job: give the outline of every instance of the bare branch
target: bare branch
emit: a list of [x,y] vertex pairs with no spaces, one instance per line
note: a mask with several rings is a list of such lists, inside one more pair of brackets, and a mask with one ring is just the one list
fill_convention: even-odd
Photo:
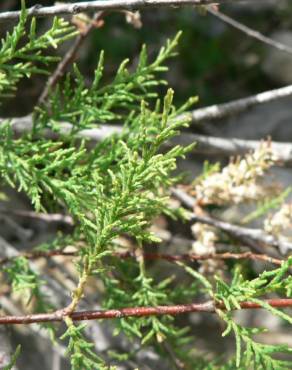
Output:
[[[76,14],[82,12],[113,10],[137,10],[150,8],[171,7],[194,6],[209,5],[207,4],[221,3],[219,4],[230,2],[234,3],[244,1],[242,0],[106,0],[108,1],[100,0],[95,1],[91,1],[59,4],[47,7],[39,5],[36,5],[28,9],[28,15],[37,17],[52,16],[68,14]],[[0,13],[0,21],[13,20],[18,19],[20,15],[20,11],[9,11]]]
[[253,38],[265,44],[273,47],[279,50],[287,53],[292,54],[292,48],[289,46],[285,45],[266,36],[255,30],[250,28],[243,24],[224,14],[218,10],[215,10],[211,7],[207,7],[207,11],[214,16],[219,19],[237,29],[244,33],[248,36]]
[[191,214],[191,221],[199,222],[213,226],[225,232],[239,240],[243,240],[250,245],[267,245],[278,248],[282,254],[286,254],[290,250],[292,250],[292,243],[277,238],[272,235],[266,233],[261,229],[257,229],[242,227],[208,217],[199,216],[195,214]]
[[[190,134],[183,134],[176,137],[172,140],[172,144],[179,145],[188,145],[192,143],[196,142],[197,144],[194,150],[201,153],[205,153],[209,155],[218,155],[231,156],[235,155],[244,154],[248,152],[253,151],[261,145],[262,141],[254,140],[248,140],[233,138],[227,138],[208,136],[204,135]],[[292,143],[286,142],[277,142],[271,141],[271,147],[279,163],[284,164],[292,164]]]
[[[196,303],[167,306],[145,307],[131,307],[119,309],[102,310],[86,311],[74,312],[69,315],[73,321],[95,320],[106,319],[110,319],[130,317],[141,317],[167,315],[175,316],[177,315],[196,312],[205,313],[215,313],[217,309],[226,309],[223,303],[215,303],[212,301],[208,301],[203,303]],[[44,313],[19,316],[0,316],[0,325],[23,324],[28,324],[44,322],[62,322],[67,315],[64,315],[64,310],[60,310],[50,313]],[[263,300],[263,304],[268,304],[273,307],[278,308],[283,308],[292,307],[292,299],[270,299],[268,300]],[[261,309],[262,306],[253,302],[247,301],[240,304],[241,309]]]
[[[234,155],[243,154],[256,149],[261,145],[261,141],[255,140],[246,140],[234,138],[225,138],[200,135],[188,133],[189,134],[182,134],[172,139],[167,145],[188,145],[195,142],[198,144],[194,149],[194,151],[203,153],[229,156]],[[108,125],[104,124],[96,128],[83,130],[78,133],[78,137],[85,138],[95,141],[101,141],[113,134],[120,134],[123,128],[119,125]],[[272,149],[281,164],[292,164],[292,143],[286,142],[271,142]],[[32,126],[32,119],[31,115],[17,118],[11,118],[11,124],[16,135],[20,135],[31,130]],[[63,134],[69,133],[73,126],[68,122],[60,123],[60,132]],[[0,125],[7,119],[0,118]],[[212,114],[210,109],[210,112],[205,114],[205,117]],[[50,137],[53,133],[48,132],[46,136]],[[291,94],[292,92],[292,85],[291,87]]]
[[254,106],[261,104],[270,102],[278,99],[287,97],[292,95],[292,84],[284,87],[267,91],[254,95],[244,98],[236,100],[230,102],[211,106],[194,110],[190,113],[193,123],[198,123],[205,120],[215,120],[223,118],[227,116],[237,114],[242,112]]
[[79,49],[86,38],[89,34],[95,27],[97,22],[104,16],[104,12],[100,11],[95,14],[92,20],[89,24],[84,31],[79,33],[74,42],[70,48],[57,66],[55,70],[48,80],[44,90],[43,91],[38,100],[38,104],[42,104],[46,99],[51,89],[56,85],[58,81],[64,74],[69,65],[76,59],[76,55]]
[[[185,114],[190,116],[193,123],[199,123],[206,120],[215,120],[223,118],[227,116],[237,114],[242,112],[254,106],[290,96],[292,95],[292,84],[284,87],[267,91],[254,95],[244,98],[225,103],[197,109]],[[32,115],[27,115],[27,116],[15,118],[11,118],[13,126],[16,132],[20,133],[30,131],[32,126]],[[5,120],[0,117],[0,124]],[[89,130],[85,130],[85,134],[86,132],[91,133],[87,131]],[[71,126],[67,128],[69,130]]]
[[47,223],[58,223],[65,224],[71,226],[75,225],[74,224],[73,219],[71,216],[62,214],[60,213],[41,213],[32,211],[17,209],[13,209],[4,207],[0,207],[0,217],[2,213],[3,214],[7,214],[19,217],[23,217],[43,221]]
[[[251,246],[257,250],[259,250],[259,246],[263,245],[267,245],[272,247],[276,247],[282,253],[280,254],[285,254],[292,249],[292,243],[275,237],[272,235],[265,232],[261,229],[248,228],[239,226],[226,222],[221,221],[214,218],[199,215],[191,213],[190,217],[190,221],[194,222],[198,222],[210,225],[215,227],[225,232],[235,238],[242,241]],[[172,189],[172,194],[178,199],[187,207],[193,209],[195,203],[195,199],[187,194],[181,189]]]

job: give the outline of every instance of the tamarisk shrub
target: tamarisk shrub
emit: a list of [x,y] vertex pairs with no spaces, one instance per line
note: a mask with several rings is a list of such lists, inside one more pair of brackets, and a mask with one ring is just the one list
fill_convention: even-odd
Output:
[[[173,57],[180,33],[161,49],[154,60],[148,61],[147,50],[143,45],[136,68],[130,72],[127,68],[128,61],[122,62],[110,83],[103,80],[104,56],[101,51],[90,86],[86,82],[77,66],[58,84],[50,90],[47,101],[35,107],[31,116],[32,126],[17,135],[11,120],[2,121],[0,127],[0,171],[2,183],[26,194],[36,213],[54,212],[70,216],[74,226],[71,233],[57,236],[55,240],[38,246],[32,252],[1,261],[2,283],[9,283],[11,299],[16,299],[26,314],[22,317],[11,317],[1,313],[0,324],[37,323],[50,333],[53,340],[67,346],[67,355],[74,370],[113,369],[121,363],[135,358],[136,350],[125,353],[97,353],[85,329],[92,323],[77,323],[88,318],[116,318],[110,324],[115,334],[122,333],[141,348],[148,345],[161,356],[168,356],[175,366],[192,369],[288,369],[292,365],[288,358],[292,351],[285,345],[272,345],[258,342],[256,336],[263,329],[243,327],[234,318],[233,311],[248,308],[262,308],[291,325],[292,318],[278,307],[288,305],[292,290],[291,259],[284,257],[277,267],[266,264],[262,270],[253,270],[252,263],[244,258],[223,265],[224,273],[208,274],[207,269],[198,270],[196,264],[171,258],[187,277],[183,282],[173,276],[170,268],[168,277],[164,280],[153,272],[146,263],[148,246],[162,242],[150,227],[159,216],[188,222],[189,213],[181,207],[174,207],[170,200],[171,190],[181,179],[173,175],[177,159],[185,156],[193,147],[169,146],[169,142],[189,123],[188,109],[197,101],[192,97],[180,108],[174,106],[172,89],[168,89],[163,99],[158,99],[157,86],[167,84],[161,77],[167,59]],[[49,30],[42,34],[38,33],[35,19],[28,20],[27,11],[23,5],[19,23],[3,38],[0,53],[0,92],[2,100],[10,98],[17,88],[19,81],[40,73],[48,74],[49,65],[59,60],[50,55],[49,49],[76,35],[76,29],[61,18],[55,18]],[[259,151],[222,169],[209,167],[196,182],[190,185],[190,191],[202,202],[198,205],[204,213],[211,205],[221,207],[255,198],[261,193],[257,178],[262,176],[273,163],[274,159],[269,145],[263,145]],[[205,311],[204,320],[213,313],[224,325],[223,336],[232,335],[236,348],[234,358],[208,361],[196,348],[196,338],[173,318],[174,314]],[[55,307],[47,292],[42,270],[34,269],[32,258],[65,254],[67,245],[75,248],[66,258],[72,258],[78,280],[65,307]],[[118,123],[122,128],[95,141],[85,132],[97,133],[101,124],[106,129],[111,122],[114,128]],[[200,258],[213,259],[219,234],[212,238],[212,246],[207,255],[202,252]],[[270,215],[265,224],[268,233],[280,228]],[[276,202],[266,203],[260,215],[282,204],[283,197]],[[6,369],[12,369],[21,353],[19,347]],[[235,171],[243,165],[250,177],[238,177]],[[80,307],[95,301],[95,306],[87,308],[95,311],[83,312]],[[202,229],[201,235],[203,247],[207,231]],[[285,212],[285,223],[289,222],[289,213]],[[252,193],[240,190],[254,188]],[[125,247],[125,238],[132,250]],[[97,302],[103,310],[96,310]]]

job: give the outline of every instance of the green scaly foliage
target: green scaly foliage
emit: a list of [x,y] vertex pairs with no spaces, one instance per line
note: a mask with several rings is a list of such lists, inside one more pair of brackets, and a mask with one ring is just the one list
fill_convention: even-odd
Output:
[[[37,35],[36,24],[35,17],[31,20],[29,32],[26,28],[27,24],[27,12],[24,4],[24,0],[22,0],[22,9],[20,18],[18,23],[11,33],[7,33],[6,38],[2,39],[0,53],[0,97],[9,97],[15,92],[17,83],[24,77],[29,77],[35,73],[50,74],[47,70],[48,64],[59,60],[59,58],[45,54],[49,47],[57,48],[58,45],[76,34],[75,29],[67,22],[60,18],[55,17],[51,27],[48,31],[41,35]],[[22,43],[25,36],[29,39],[23,46]]]

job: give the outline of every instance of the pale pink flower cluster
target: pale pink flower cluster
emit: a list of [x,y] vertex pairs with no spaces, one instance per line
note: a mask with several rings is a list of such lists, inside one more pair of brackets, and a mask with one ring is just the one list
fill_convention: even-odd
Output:
[[257,200],[264,195],[262,186],[258,183],[258,179],[264,176],[265,172],[277,161],[277,159],[272,150],[270,142],[264,142],[253,152],[248,154],[243,157],[232,161],[219,172],[214,173],[207,176],[195,186],[195,194],[199,204],[215,204],[222,205],[231,203],[236,204],[249,200]]

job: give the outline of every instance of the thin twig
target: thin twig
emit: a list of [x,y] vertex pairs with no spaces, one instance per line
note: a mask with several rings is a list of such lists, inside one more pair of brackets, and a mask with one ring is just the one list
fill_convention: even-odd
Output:
[[[276,247],[284,256],[287,252],[292,250],[292,243],[287,241],[278,239],[272,235],[265,232],[261,229],[248,228],[221,221],[214,218],[199,215],[192,213],[190,215],[190,221],[194,222],[198,222],[210,225],[215,227],[225,232],[235,238],[242,241],[247,244],[258,250],[260,245],[267,245],[272,247]],[[184,205],[192,210],[195,204],[195,199],[187,194],[181,189],[172,189],[172,194],[184,204]]]
[[[217,309],[226,309],[223,303],[215,303],[212,301],[208,301],[203,303],[194,303],[168,306],[144,307],[130,307],[118,309],[84,311],[74,312],[69,315],[64,314],[64,310],[59,310],[49,313],[43,313],[18,316],[0,316],[0,325],[23,324],[28,324],[44,322],[62,322],[66,316],[70,316],[73,321],[95,320],[106,319],[118,319],[128,317],[141,317],[167,315],[175,316],[177,315],[196,312],[205,313],[215,313]],[[267,304],[275,308],[285,308],[292,307],[292,299],[280,298],[276,299],[262,300],[263,304]],[[240,309],[259,309],[264,308],[259,304],[247,301],[240,303]]]
[[25,253],[18,254],[12,257],[4,257],[0,259],[0,265],[5,264],[10,262],[14,259],[20,257],[24,257],[28,259],[33,260],[41,258],[48,258],[56,256],[68,256],[72,257],[77,256],[77,252],[66,251],[62,249],[55,249],[57,250],[45,251],[37,251]]
[[[203,135],[189,133],[187,134],[182,134],[173,138],[170,144],[175,145],[189,145],[193,143],[197,143],[194,149],[195,152],[203,153],[209,155],[232,156],[241,155],[258,149],[262,144],[262,140],[249,140],[234,138],[227,138]],[[283,165],[290,165],[292,162],[292,143],[288,142],[279,142],[271,141],[271,148],[277,160],[278,164]]]
[[6,208],[0,206],[0,216],[1,218],[1,214],[8,214],[12,216],[23,217],[42,221],[48,223],[58,223],[65,224],[71,226],[75,225],[74,224],[73,218],[71,216],[62,214],[60,213],[50,213],[50,214],[26,210]]
[[[59,4],[51,6],[36,5],[28,9],[28,15],[37,17],[52,16],[70,14],[75,14],[83,12],[87,12],[109,10],[138,10],[150,8],[193,6],[198,6],[216,3],[226,3],[230,2],[234,3],[244,1],[242,0],[106,0],[108,1],[101,0],[96,1],[91,1]],[[9,11],[0,13],[0,21],[14,20],[18,19],[20,15],[20,11]]]
[[283,44],[270,38],[255,30],[250,28],[243,24],[224,14],[218,10],[215,10],[211,7],[207,7],[207,11],[214,16],[219,19],[244,33],[248,36],[253,38],[259,41],[275,48],[279,50],[287,53],[292,54],[292,48],[289,46]]
[[239,99],[226,103],[213,105],[208,107],[204,107],[193,111],[189,113],[191,117],[193,123],[197,123],[201,122],[205,120],[217,120],[225,117],[230,115],[234,115],[245,111],[254,106],[273,101],[279,99],[287,97],[292,95],[292,85],[287,86],[267,91],[260,93],[244,98]]
[[40,96],[38,101],[38,105],[43,104],[47,98],[50,91],[57,83],[59,79],[63,76],[65,72],[68,67],[76,58],[77,53],[82,44],[91,31],[95,28],[98,21],[103,17],[105,12],[99,10],[94,16],[92,20],[89,24],[84,31],[79,33],[74,42],[70,48],[66,53],[62,59],[49,79],[43,91]]
[[166,341],[163,341],[161,344],[161,345],[164,350],[169,356],[176,370],[185,369],[186,367],[184,363],[178,358],[177,357],[173,350],[171,345]]
[[[237,260],[242,259],[257,260],[274,264],[278,265],[282,264],[283,260],[275,258],[262,254],[256,254],[251,252],[237,253],[228,253],[230,252],[222,253],[213,253],[201,255],[191,254],[193,253],[173,255],[172,254],[156,253],[151,253],[145,252],[143,255],[145,260],[162,260],[160,259],[166,260],[170,262],[185,261],[199,261],[212,259],[221,260],[226,260],[233,259]],[[124,258],[128,255],[126,254],[119,254],[118,257],[120,258]],[[128,253],[129,257],[132,255]]]
[[[10,299],[5,295],[1,295],[0,297],[0,301],[1,309],[10,315],[17,315],[15,316],[23,315],[25,314],[22,309],[12,300]],[[38,324],[33,324],[23,328],[23,334],[27,334],[25,335],[31,334],[36,335],[43,340],[50,343],[51,346],[51,337],[49,332],[45,330],[40,330],[40,328]],[[56,341],[56,343],[54,343],[54,352],[58,354],[61,358],[66,358],[66,347],[64,346],[60,343]]]
[[[68,286],[67,282],[70,278],[70,285],[75,286],[75,278],[71,281],[72,277],[68,273],[64,275],[64,281],[58,278],[55,272],[49,270],[41,272],[42,279],[47,283],[40,286],[41,292],[43,294],[48,298],[48,302],[54,307],[63,307],[67,305],[69,301]],[[19,251],[0,237],[0,248],[1,256],[18,256]],[[85,328],[86,335],[92,343],[96,343],[96,333],[100,334],[102,329],[99,322],[92,322],[90,328]],[[88,310],[95,306],[95,302],[89,297],[84,297],[82,304],[83,310]],[[2,296],[0,300],[0,304],[5,312],[9,312],[9,305],[10,299],[7,295],[7,299],[3,300],[6,296]],[[40,274],[39,267],[33,261],[29,261],[29,267],[38,275]],[[18,316],[25,315],[25,313],[12,312],[8,314]],[[41,331],[40,335],[43,336],[46,334]],[[37,329],[33,324],[31,329]],[[13,307],[16,307],[13,302],[12,303]]]
[[[238,260],[242,259],[255,260],[271,263],[277,265],[281,265],[283,262],[283,260],[276,258],[274,258],[264,254],[258,254],[250,252],[236,253],[212,253],[201,255],[197,255],[192,253],[180,254],[154,253],[147,252],[143,252],[143,258],[146,260],[165,260],[170,262],[185,261],[199,261],[212,259],[221,260],[226,260],[233,259]],[[63,249],[55,249],[57,250],[45,251],[36,251],[28,253],[22,253],[17,256],[13,257],[5,257],[0,260],[0,265],[10,262],[14,258],[22,256],[28,259],[48,258],[56,256],[77,257],[78,253],[74,251],[67,251]],[[133,258],[137,258],[134,252],[126,251],[128,252],[114,252],[113,256],[120,259]]]

